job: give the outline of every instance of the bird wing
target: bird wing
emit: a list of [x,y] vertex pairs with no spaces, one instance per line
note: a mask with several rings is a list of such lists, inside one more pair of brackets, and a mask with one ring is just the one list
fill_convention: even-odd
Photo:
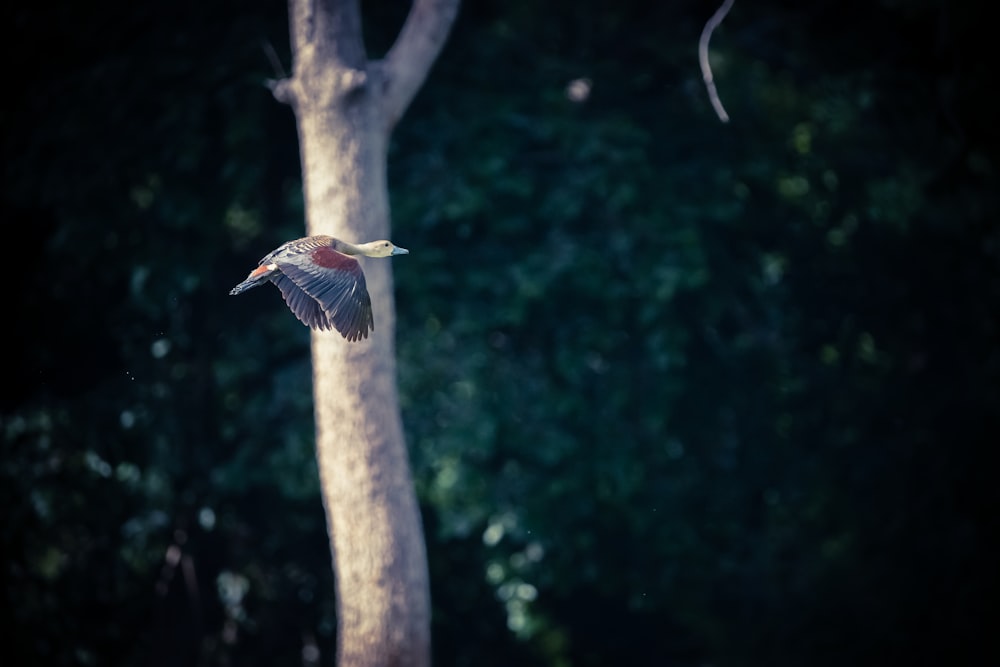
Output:
[[271,275],[271,279],[281,292],[283,298],[290,309],[301,322],[311,328],[323,330],[335,328],[317,301],[301,289],[289,278],[278,270]]
[[[295,252],[273,258],[281,272],[298,288],[317,303],[328,323],[350,341],[366,338],[369,331],[373,330],[373,319],[371,303],[363,273],[357,260],[328,246],[309,248],[304,252]],[[302,304],[302,299],[296,299],[302,312],[308,311],[310,307]],[[303,317],[296,313],[299,319],[312,326]],[[295,310],[287,295],[286,302]]]

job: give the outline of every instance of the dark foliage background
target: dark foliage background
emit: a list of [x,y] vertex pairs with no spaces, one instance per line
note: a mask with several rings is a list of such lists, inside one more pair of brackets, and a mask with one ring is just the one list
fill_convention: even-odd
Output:
[[[426,526],[432,579],[436,665],[996,665],[998,485],[991,455],[1000,434],[1000,239],[993,31],[972,2],[738,2],[713,40],[714,75],[733,122],[720,125],[709,107],[694,54],[711,2],[468,2],[430,79],[396,133],[390,159],[395,241],[413,252],[395,263],[403,415]],[[293,114],[272,99],[262,82],[289,67],[286,8],[281,2],[57,3],[4,9],[8,72],[2,127],[7,318],[0,418],[0,580],[3,665],[331,665],[335,627],[332,578],[313,458],[308,336],[271,289],[230,300],[226,293],[266,251],[304,231]],[[364,7],[371,55],[387,48],[408,7],[400,1]]]

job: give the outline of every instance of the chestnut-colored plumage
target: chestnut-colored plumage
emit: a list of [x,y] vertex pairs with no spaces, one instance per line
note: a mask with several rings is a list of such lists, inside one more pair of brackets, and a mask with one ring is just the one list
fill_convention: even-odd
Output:
[[329,236],[317,235],[287,242],[261,259],[257,267],[246,279],[231,290],[230,294],[235,295],[269,281],[277,286],[288,306],[298,319],[311,328],[324,330],[335,329],[349,341],[356,341],[367,336],[374,328],[371,302],[360,263],[352,256],[385,257],[409,253],[406,249],[400,248],[385,240],[354,245]]

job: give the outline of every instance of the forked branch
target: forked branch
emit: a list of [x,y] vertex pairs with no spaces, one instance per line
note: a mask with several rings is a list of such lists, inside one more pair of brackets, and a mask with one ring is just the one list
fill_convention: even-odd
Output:
[[385,90],[385,106],[387,129],[391,129],[401,117],[426,78],[432,64],[443,47],[458,10],[460,0],[414,0],[407,18],[397,39],[384,58]]

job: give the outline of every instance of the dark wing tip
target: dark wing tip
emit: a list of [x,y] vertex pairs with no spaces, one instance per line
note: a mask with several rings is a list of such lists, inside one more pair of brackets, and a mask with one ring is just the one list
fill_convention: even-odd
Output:
[[344,338],[351,342],[367,339],[369,332],[374,330],[371,304],[365,292],[362,298],[356,301],[352,300],[342,301],[334,311],[327,311],[327,315]]

